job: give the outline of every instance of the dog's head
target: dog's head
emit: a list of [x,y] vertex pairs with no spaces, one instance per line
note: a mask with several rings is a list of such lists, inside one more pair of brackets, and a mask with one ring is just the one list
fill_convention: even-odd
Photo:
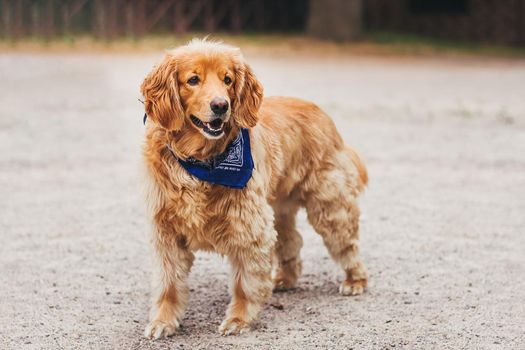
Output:
[[145,107],[148,118],[165,129],[176,132],[182,137],[197,137],[213,140],[220,139],[234,128],[249,128],[256,125],[258,110],[262,100],[263,89],[250,68],[245,62],[239,49],[224,44],[202,40],[193,40],[188,44],[167,53],[164,59],[145,79],[141,87],[141,91],[145,99]]

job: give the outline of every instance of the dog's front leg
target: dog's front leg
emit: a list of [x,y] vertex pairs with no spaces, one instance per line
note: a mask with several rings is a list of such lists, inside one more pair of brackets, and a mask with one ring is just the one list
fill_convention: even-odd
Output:
[[237,334],[249,329],[250,324],[258,315],[262,307],[271,295],[273,286],[271,276],[271,256],[274,244],[274,240],[270,239],[261,245],[257,243],[244,246],[230,253],[229,258],[232,269],[232,276],[231,287],[232,299],[228,307],[225,319],[219,327],[219,332],[224,335]]
[[187,282],[187,277],[191,268],[194,258],[193,253],[187,249],[180,237],[157,232],[154,238],[154,246],[157,260],[157,274],[155,277],[155,295],[150,317],[151,321],[145,329],[145,336],[149,338],[157,339],[173,335],[179,326],[185,310],[188,301],[189,293]]

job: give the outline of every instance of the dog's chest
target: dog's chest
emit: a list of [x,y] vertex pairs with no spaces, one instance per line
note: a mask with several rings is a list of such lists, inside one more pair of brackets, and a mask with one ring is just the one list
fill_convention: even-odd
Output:
[[250,202],[245,200],[251,189],[237,190],[192,179],[176,191],[178,196],[173,196],[170,205],[170,216],[176,231],[183,236],[191,249],[196,250],[221,251],[224,244],[234,239],[250,228],[244,217],[249,210]]
[[251,179],[243,189],[235,189],[209,183],[198,179],[191,175],[168,154],[163,163],[153,162],[148,163],[152,182],[152,186],[148,198],[154,213],[154,220],[159,224],[164,227],[163,231],[183,237],[191,250],[204,250],[218,252],[225,252],[235,246],[240,247],[254,241],[255,237],[261,233],[260,225],[272,221],[273,215],[268,211],[264,188],[264,183],[259,176],[259,172],[255,170]]

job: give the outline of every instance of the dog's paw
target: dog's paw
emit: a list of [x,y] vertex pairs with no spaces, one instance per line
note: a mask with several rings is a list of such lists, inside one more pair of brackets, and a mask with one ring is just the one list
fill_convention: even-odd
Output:
[[179,323],[176,321],[169,322],[165,322],[157,320],[153,320],[155,321],[150,322],[145,329],[144,334],[145,337],[151,339],[159,339],[173,335],[179,327]]
[[230,335],[242,334],[243,333],[250,330],[249,325],[249,324],[242,320],[238,318],[235,318],[231,319],[227,319],[223,321],[219,327],[219,333],[225,336]]
[[365,288],[367,283],[366,279],[364,280],[351,281],[347,280],[343,281],[339,289],[339,293],[344,296],[354,296],[363,294]]
[[296,281],[293,281],[289,279],[278,277],[277,277],[273,279],[273,286],[274,284],[273,290],[276,292],[280,292],[290,290],[295,288],[296,286]]

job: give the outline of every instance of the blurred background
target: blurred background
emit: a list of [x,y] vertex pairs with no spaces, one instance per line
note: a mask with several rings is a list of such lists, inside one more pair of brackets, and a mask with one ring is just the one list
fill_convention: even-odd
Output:
[[[525,78],[525,0],[135,0],[0,0],[0,349],[314,349],[519,349],[525,344]],[[301,211],[296,224],[304,238],[303,273],[296,290],[274,295],[274,307],[267,305],[253,331],[238,337],[220,337],[217,332],[228,301],[228,262],[212,254],[198,253],[190,278],[191,298],[181,332],[169,340],[153,343],[142,338],[150,305],[149,221],[144,206],[141,146],[144,138],[143,112],[139,87],[145,77],[170,48],[205,35],[240,47],[264,87],[265,95],[295,96],[314,102],[331,116],[345,141],[359,152],[368,168],[371,183],[361,198],[360,250],[371,277],[366,294],[350,299],[336,294],[341,275]]]
[[189,32],[270,33],[298,33],[342,41],[362,38],[371,33],[398,33],[459,41],[518,46],[525,46],[525,2],[521,0],[395,0],[227,0],[9,0],[1,0],[1,35],[3,39],[14,40],[29,37],[49,39],[59,36],[91,35],[104,40],[112,40],[121,36],[140,38],[149,34],[175,33],[179,35]]

